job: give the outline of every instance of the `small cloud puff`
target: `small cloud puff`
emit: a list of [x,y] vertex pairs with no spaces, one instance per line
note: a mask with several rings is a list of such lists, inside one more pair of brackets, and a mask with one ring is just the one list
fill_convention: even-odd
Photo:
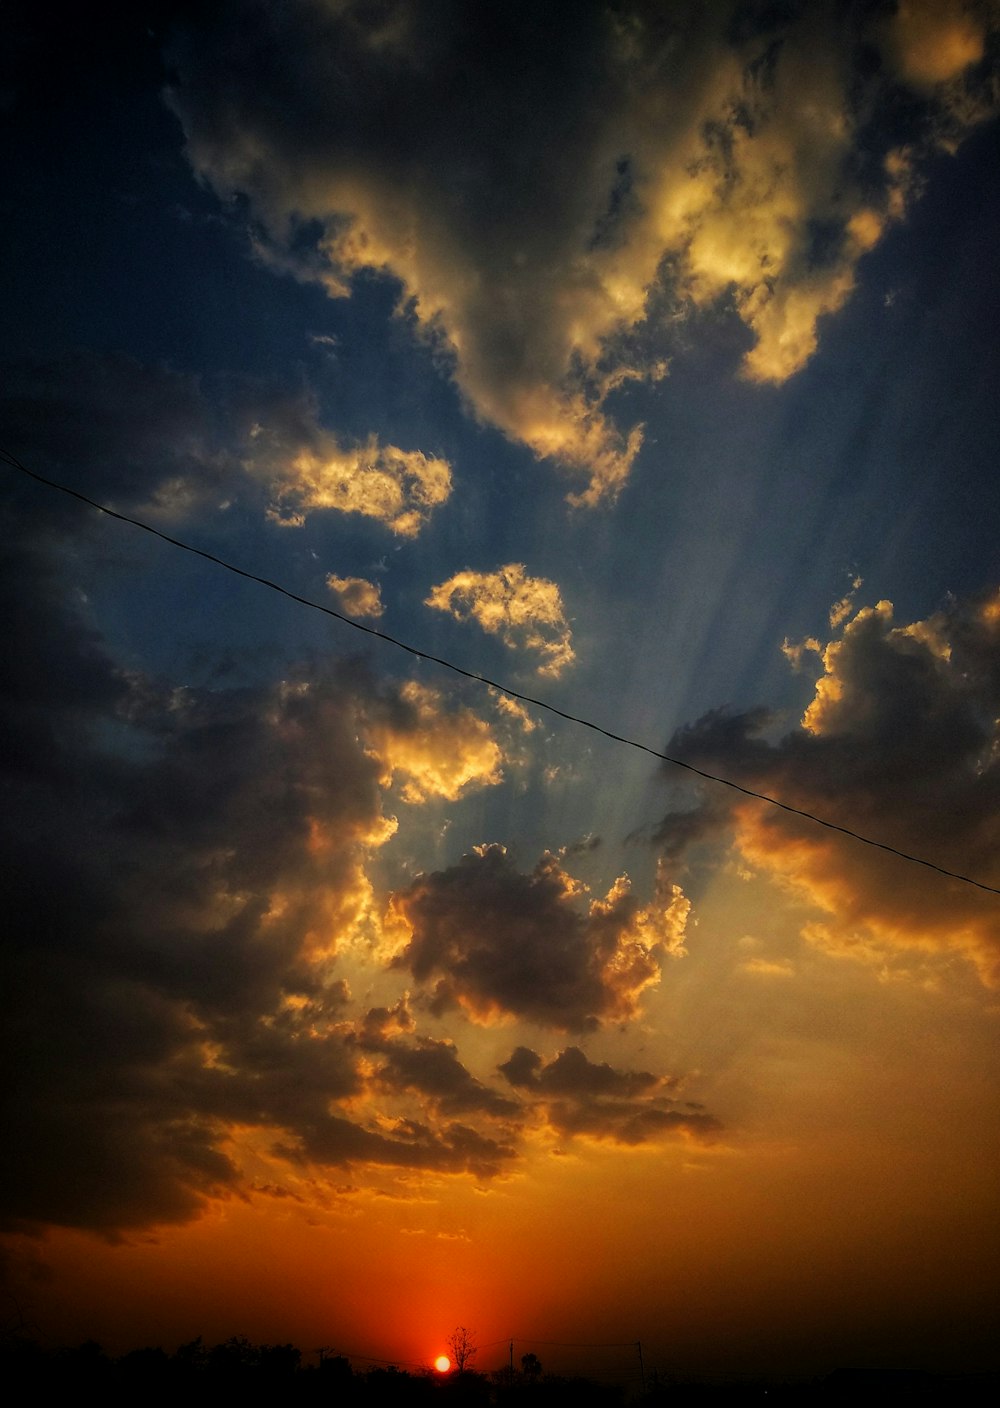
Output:
[[981,60],[985,51],[985,27],[982,19],[965,0],[900,0],[895,13],[885,27],[885,45],[891,60],[902,78],[917,89],[931,89],[956,78],[965,70]]
[[557,678],[574,660],[570,627],[566,618],[558,584],[546,579],[529,577],[523,564],[510,563],[491,573],[461,571],[432,589],[424,604],[448,613],[460,621],[475,620],[486,633],[498,635],[508,648],[533,651],[541,656],[538,674]]
[[327,431],[316,431],[315,442],[278,455],[267,452],[266,441],[256,449],[253,460],[265,470],[275,499],[268,516],[282,526],[301,526],[310,511],[330,509],[377,519],[398,537],[416,537],[434,509],[447,500],[451,491],[451,470],[446,461],[381,443],[374,435],[361,445],[345,446]]
[[498,689],[491,687],[489,691],[494,700],[498,712],[519,724],[525,734],[533,732],[539,726],[523,703]]
[[331,573],[326,580],[327,587],[336,594],[340,606],[346,614],[360,618],[379,618],[384,612],[379,585],[363,578],[353,577],[340,577]]

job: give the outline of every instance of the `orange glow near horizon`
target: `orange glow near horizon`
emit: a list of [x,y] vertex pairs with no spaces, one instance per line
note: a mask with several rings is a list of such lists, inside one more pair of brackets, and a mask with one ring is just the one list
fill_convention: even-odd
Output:
[[434,1366],[437,1372],[441,1374],[445,1374],[451,1369],[451,1362],[447,1355],[442,1354],[437,1357],[434,1362]]

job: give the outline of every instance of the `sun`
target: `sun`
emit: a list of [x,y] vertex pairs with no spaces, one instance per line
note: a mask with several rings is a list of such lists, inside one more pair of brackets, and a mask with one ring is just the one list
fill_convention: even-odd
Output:
[[439,1373],[444,1374],[450,1370],[451,1366],[451,1362],[447,1355],[442,1354],[437,1357],[434,1362],[434,1367]]

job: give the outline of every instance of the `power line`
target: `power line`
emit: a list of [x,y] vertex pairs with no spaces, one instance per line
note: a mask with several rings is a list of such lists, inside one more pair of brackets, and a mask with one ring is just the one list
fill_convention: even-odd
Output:
[[236,575],[272,590],[299,604],[327,615],[354,629],[394,646],[417,659],[431,662],[518,701],[540,709],[714,783],[726,787],[861,843],[989,893],[1000,895],[1000,889],[917,856],[721,776],[717,775],[576,715],[421,649],[377,629],[350,618],[325,605],[304,597],[281,585],[166,533],[141,520],[113,509],[70,487],[28,468],[10,452],[0,447],[0,459],[37,482],[72,497],[107,516],[140,529],[175,547],[197,556]]
[[515,1336],[507,1338],[503,1343],[511,1341],[518,1344],[524,1343],[544,1347],[553,1347],[587,1349],[598,1348],[636,1348],[638,1341],[616,1342],[573,1342],[551,1341],[525,1336]]

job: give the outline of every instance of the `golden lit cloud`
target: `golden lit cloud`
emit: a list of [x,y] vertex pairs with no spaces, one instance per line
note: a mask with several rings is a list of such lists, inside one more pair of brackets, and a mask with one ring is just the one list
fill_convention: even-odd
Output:
[[391,787],[396,773],[403,775],[401,794],[406,802],[417,803],[433,797],[454,800],[472,788],[495,785],[501,781],[503,755],[487,723],[468,709],[446,710],[440,693],[411,680],[400,689],[403,714],[380,714],[369,721],[364,734],[368,748],[381,767],[380,783]]
[[[829,613],[829,624],[831,629],[835,630],[842,626],[851,615],[854,609],[854,602],[856,594],[862,585],[862,580],[859,576],[852,579],[851,590],[831,606]],[[816,641],[811,638],[805,644],[808,648],[821,653],[821,648]]]
[[533,651],[541,657],[538,674],[556,677],[575,660],[570,631],[558,585],[550,580],[528,576],[523,564],[511,563],[489,574],[464,569],[433,588],[425,603],[432,608],[447,612],[460,621],[475,620],[486,633],[498,635],[509,648]]
[[361,618],[378,618],[383,614],[384,608],[381,598],[379,585],[363,578],[351,577],[340,577],[331,573],[326,580],[327,586],[336,594],[341,608],[346,614]]
[[446,461],[380,444],[375,437],[357,447],[344,447],[326,432],[317,435],[318,444],[301,448],[279,462],[264,463],[275,501],[269,516],[283,526],[301,526],[308,512],[324,508],[375,518],[400,537],[416,537],[434,509],[448,499],[451,491],[451,470]]
[[806,637],[800,641],[793,642],[785,638],[780,649],[795,671],[802,669],[806,659],[809,654],[823,655],[824,646],[814,637]]
[[491,689],[490,692],[494,700],[498,712],[517,723],[524,733],[532,733],[537,727],[537,721],[533,718],[524,704],[499,690]]
[[[465,22],[423,33],[413,5],[397,4],[391,44],[374,16],[310,0],[282,18],[283,44],[263,63],[238,8],[201,25],[197,49],[178,36],[173,105],[184,122],[192,163],[222,194],[247,194],[261,223],[257,253],[344,298],[363,272],[389,273],[401,286],[400,308],[446,363],[473,414],[574,475],[576,504],[595,504],[620,492],[642,443],[642,426],[617,427],[608,400],[630,382],[663,376],[666,358],[640,350],[637,338],[658,295],[667,292],[676,316],[728,303],[754,336],[742,369],[753,382],[784,382],[815,354],[820,320],[841,308],[854,288],[858,262],[906,212],[922,148],[960,137],[995,109],[995,98],[973,78],[987,35],[985,13],[952,0],[906,0],[887,22],[814,5],[750,18],[728,0],[658,11],[637,5],[580,8],[576,46],[553,45],[558,73],[525,62],[517,84],[498,86],[489,43],[477,45]],[[372,514],[411,536],[448,490],[444,463],[389,449],[334,449],[297,458],[287,484],[286,518],[313,504]],[[860,168],[866,115],[901,82],[923,108],[910,133]],[[460,68],[481,98],[474,112],[449,107],[450,75]],[[531,164],[515,159],[506,136],[516,122]],[[886,67],[857,67],[857,55],[882,46]],[[375,118],[390,94],[398,120],[391,130]],[[319,232],[305,253],[295,239],[310,221]],[[213,44],[227,81],[215,81]],[[342,83],[345,62],[357,81]]]
[[[1000,616],[997,592],[955,604],[925,620],[898,626],[888,600],[858,610],[819,654],[823,669],[799,729],[772,745],[759,738],[771,719],[763,712],[738,716],[715,713],[675,735],[668,751],[811,813],[987,885],[1000,886]],[[807,923],[802,934],[825,951],[880,964],[916,953],[965,955],[989,986],[1000,985],[1000,917],[995,896],[766,805],[745,798],[734,804],[714,792],[697,811],[667,816],[658,837],[672,855],[729,823],[742,858],[824,912],[824,919]]]
[[977,7],[962,0],[899,0],[895,14],[887,26],[887,47],[902,77],[916,87],[932,87],[955,78],[968,67],[982,59],[985,49],[984,25],[975,12]]
[[794,966],[786,960],[771,960],[760,957],[755,957],[747,960],[740,965],[741,971],[765,978],[785,978],[794,976]]

